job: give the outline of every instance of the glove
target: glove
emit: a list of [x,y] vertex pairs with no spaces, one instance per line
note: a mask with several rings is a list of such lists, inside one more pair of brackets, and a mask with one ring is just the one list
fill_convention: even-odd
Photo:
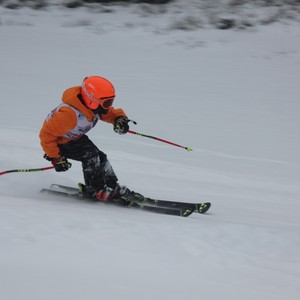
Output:
[[46,159],[50,161],[51,161],[52,165],[54,166],[56,171],[59,172],[67,171],[73,165],[69,162],[68,162],[67,158],[63,157],[49,158],[45,153],[44,158]]
[[120,116],[116,118],[114,124],[114,131],[120,135],[125,134],[128,132],[129,128],[128,122],[129,122],[128,118],[124,116]]
[[72,164],[69,162],[68,162],[67,158],[63,157],[59,157],[57,158],[53,158],[51,162],[57,172],[61,172],[66,171],[70,168],[71,168]]

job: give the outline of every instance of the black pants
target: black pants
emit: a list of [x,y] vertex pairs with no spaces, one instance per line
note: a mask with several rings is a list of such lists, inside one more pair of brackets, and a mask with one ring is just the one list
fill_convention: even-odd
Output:
[[82,168],[86,187],[91,191],[97,191],[103,188],[104,185],[108,185],[110,187],[115,188],[117,183],[118,179],[111,166],[109,162],[105,153],[99,150],[95,144],[84,134],[79,140],[68,142],[68,143],[59,145],[60,150],[62,156],[66,157],[66,158],[82,162]]

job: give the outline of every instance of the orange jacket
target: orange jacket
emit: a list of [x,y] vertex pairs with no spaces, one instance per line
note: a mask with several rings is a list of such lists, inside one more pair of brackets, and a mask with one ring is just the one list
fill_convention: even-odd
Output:
[[[44,122],[39,135],[42,147],[46,155],[51,158],[57,157],[60,155],[59,144],[64,144],[78,139],[95,125],[98,119],[93,112],[82,103],[77,96],[80,94],[81,88],[79,85],[68,89],[63,93],[62,100],[62,105],[57,107],[49,114]],[[108,111],[108,113],[100,116],[100,120],[113,124],[116,117],[121,116],[127,116],[122,109],[116,109],[112,107]],[[80,132],[73,136],[72,133],[77,127],[82,115],[84,115],[86,124],[90,123],[84,130],[84,132]],[[81,116],[78,118],[78,114]]]

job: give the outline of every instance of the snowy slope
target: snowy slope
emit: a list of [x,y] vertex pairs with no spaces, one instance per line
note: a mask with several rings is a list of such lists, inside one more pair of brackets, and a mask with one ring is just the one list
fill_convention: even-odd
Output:
[[155,14],[146,18],[121,7],[112,13],[94,14],[85,9],[72,10],[52,8],[42,11],[24,9],[13,11],[0,8],[0,40],[1,116],[0,120],[1,170],[48,166],[39,145],[38,133],[44,118],[59,102],[63,89],[79,84],[86,75],[99,74],[113,80],[117,90],[116,106],[124,108],[130,118],[139,122],[132,130],[161,137],[194,148],[193,153],[134,135],[117,136],[109,124],[100,123],[89,135],[100,148],[107,153],[121,183],[146,195],[177,200],[210,201],[214,204],[209,214],[183,218],[158,215],[134,210],[62,199],[40,195],[39,190],[55,182],[75,186],[82,178],[80,164],[74,162],[71,170],[62,174],[54,172],[7,174],[0,178],[0,298],[8,300],[52,300],[81,299],[132,300],[227,299],[297,300],[300,296],[300,220],[299,97],[300,33],[298,25],[278,23],[245,31],[222,31],[209,28],[194,31],[156,30],[167,26],[165,18]]

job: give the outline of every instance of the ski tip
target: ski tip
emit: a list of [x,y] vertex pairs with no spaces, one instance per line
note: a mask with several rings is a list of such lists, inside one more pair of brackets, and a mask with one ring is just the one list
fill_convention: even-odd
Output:
[[204,202],[206,203],[202,203],[198,205],[197,204],[197,209],[198,213],[204,214],[205,213],[210,209],[211,205],[211,203],[209,202]]
[[181,216],[183,217],[187,217],[191,215],[194,211],[194,209],[193,208],[189,208],[187,209],[183,209],[181,212]]

